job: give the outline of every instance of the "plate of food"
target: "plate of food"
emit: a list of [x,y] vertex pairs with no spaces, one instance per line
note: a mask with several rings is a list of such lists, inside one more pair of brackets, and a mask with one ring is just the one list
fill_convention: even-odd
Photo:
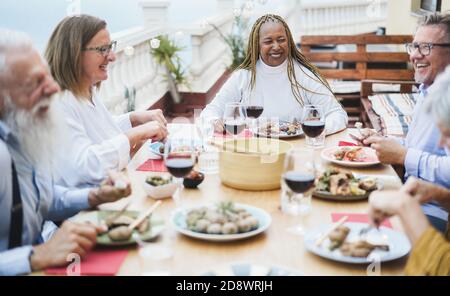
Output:
[[338,146],[336,147],[330,147],[322,150],[321,156],[323,159],[342,166],[353,167],[366,167],[376,165],[380,163],[375,150],[369,147],[353,146]]
[[216,267],[209,271],[200,275],[205,276],[302,276],[303,274],[299,271],[277,266],[271,266],[258,264],[254,264],[246,262],[238,262],[234,263]]
[[[332,225],[324,225],[307,233],[304,239],[306,249],[311,252],[319,256],[335,261],[356,264],[369,264],[375,261],[384,262],[395,260],[405,256],[411,251],[411,245],[408,238],[402,233],[386,227],[374,228],[362,235],[360,230],[367,229],[368,225],[364,223],[347,222],[330,232]],[[326,238],[322,240],[325,233]]]
[[277,123],[270,122],[258,127],[257,132],[256,130],[255,135],[262,137],[273,138],[279,138],[281,139],[297,137],[303,134],[300,122],[296,121],[290,122],[285,121],[281,121]]
[[[161,142],[151,142],[149,146],[150,151],[154,154],[162,158],[164,154],[165,144]],[[203,144],[201,140],[194,140],[193,144],[197,153],[202,152],[203,150]],[[177,151],[181,152],[190,149],[190,146],[182,146],[178,147]]]
[[377,179],[370,177],[366,177],[356,178],[351,172],[334,168],[328,168],[316,181],[316,185],[313,194],[316,197],[323,199],[341,201],[350,201],[367,199],[372,191],[378,190],[382,189],[382,185]]
[[185,235],[194,238],[210,241],[217,241],[221,242],[238,240],[248,238],[259,234],[267,230],[271,223],[271,216],[265,211],[259,208],[247,205],[230,202],[220,202],[215,205],[202,206],[185,209],[176,210],[173,214],[171,220],[174,225],[176,230]]
[[123,229],[132,223],[141,214],[137,211],[125,211],[121,213],[121,211],[110,211],[102,210],[100,211],[94,211],[81,213],[73,218],[72,221],[79,222],[89,222],[95,224],[106,224],[108,227],[108,232],[97,235],[97,245],[104,246],[123,246],[132,245],[137,243],[134,237],[137,234],[142,241],[149,241],[155,239],[164,229],[164,220],[153,215],[147,218],[130,233],[126,233]]

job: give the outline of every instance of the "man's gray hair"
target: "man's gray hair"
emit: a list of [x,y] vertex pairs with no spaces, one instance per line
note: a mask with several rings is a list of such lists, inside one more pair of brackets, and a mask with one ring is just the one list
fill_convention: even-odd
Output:
[[437,25],[441,26],[445,28],[448,41],[449,43],[450,41],[450,13],[432,13],[434,14],[427,15],[422,18],[419,22],[418,25],[419,27],[424,26],[428,26]]
[[16,52],[22,50],[32,50],[33,46],[31,38],[25,33],[17,31],[10,30],[5,28],[0,28],[0,77],[8,71],[8,66],[6,60],[8,54]]
[[437,120],[439,123],[444,125],[446,129],[450,129],[450,64],[436,79],[432,86],[430,88],[429,94],[427,95],[430,99],[428,102],[428,109]]

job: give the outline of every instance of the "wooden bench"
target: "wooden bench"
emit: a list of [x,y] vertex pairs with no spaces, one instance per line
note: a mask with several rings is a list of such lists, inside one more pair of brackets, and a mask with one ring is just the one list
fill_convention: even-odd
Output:
[[[398,50],[398,46],[412,41],[413,37],[409,35],[374,35],[366,34],[364,35],[338,36],[302,36],[300,42],[300,48],[303,54],[312,62],[318,66],[322,74],[329,80],[335,79],[342,82],[359,82],[365,79],[384,79],[392,80],[409,81],[413,80],[414,73],[413,69],[409,66],[409,55],[402,49]],[[355,88],[354,84],[350,92],[335,93],[336,97],[343,105],[349,116],[350,124],[361,120],[364,111],[361,100],[360,93],[360,88]],[[340,51],[339,46],[349,45],[355,47],[356,51]],[[337,62],[339,66],[335,68],[323,67],[323,63],[332,63]],[[375,51],[371,51],[371,47],[377,47]]]
[[415,91],[414,87],[418,87],[419,84],[413,81],[386,80],[362,80],[361,85],[361,93],[360,93],[362,108],[363,108],[362,117],[361,119],[365,126],[373,128],[378,131],[382,130],[380,117],[373,111],[371,102],[368,97],[375,94],[383,94],[379,92],[376,92],[373,88],[374,84],[380,84],[399,85],[399,93],[412,93]]

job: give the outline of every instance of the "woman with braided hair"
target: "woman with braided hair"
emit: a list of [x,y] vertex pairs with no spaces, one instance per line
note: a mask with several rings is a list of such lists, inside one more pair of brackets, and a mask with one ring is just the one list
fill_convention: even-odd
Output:
[[303,105],[322,105],[326,121],[326,131],[328,135],[346,128],[348,118],[346,113],[335,98],[326,80],[321,76],[316,67],[309,62],[296,47],[290,30],[283,18],[272,14],[266,14],[258,19],[253,26],[249,38],[246,57],[244,61],[232,75],[213,100],[202,112],[201,117],[206,118],[222,118],[226,103],[239,102],[256,102],[264,107],[261,117],[270,118],[277,118],[290,121],[301,116]]

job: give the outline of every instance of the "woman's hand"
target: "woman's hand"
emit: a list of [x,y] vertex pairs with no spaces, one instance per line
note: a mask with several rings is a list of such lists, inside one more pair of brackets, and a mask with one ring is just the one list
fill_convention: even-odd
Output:
[[151,121],[133,128],[125,132],[125,134],[128,138],[130,142],[131,152],[135,151],[137,146],[150,139],[153,141],[162,141],[167,137],[168,133],[166,126],[163,125],[156,121]]
[[418,240],[427,229],[430,226],[428,221],[422,211],[419,201],[403,191],[374,191],[369,198],[369,218],[371,224],[377,227],[387,218],[395,215],[399,216],[405,231],[413,245]]
[[128,178],[124,174],[113,171],[109,171],[109,177],[104,180],[100,186],[101,187],[91,190],[89,197],[89,204],[93,207],[100,205],[100,204],[114,202],[131,194],[131,184]]
[[157,122],[164,127],[167,126],[167,121],[164,116],[162,110],[158,109],[154,109],[156,110],[139,111],[135,111],[130,114],[130,120],[133,128],[134,127],[135,127],[146,123],[151,121],[155,121]]
[[369,218],[372,225],[379,227],[384,220],[390,217],[398,214],[400,206],[401,199],[406,198],[407,194],[400,195],[398,191],[375,191],[370,195],[369,200]]
[[215,119],[213,123],[214,125],[214,132],[219,133],[224,133],[224,124],[222,120],[223,119],[216,119],[216,121]]

